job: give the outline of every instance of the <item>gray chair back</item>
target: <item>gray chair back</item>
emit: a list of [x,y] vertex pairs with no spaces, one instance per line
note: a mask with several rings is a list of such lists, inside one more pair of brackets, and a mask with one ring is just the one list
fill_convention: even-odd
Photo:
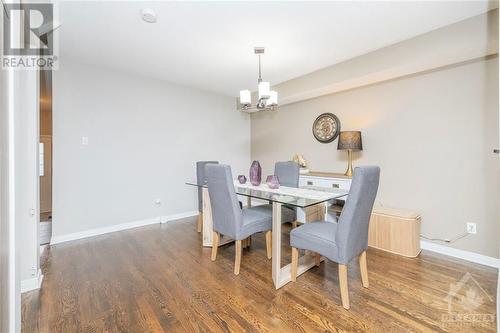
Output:
[[380,173],[380,168],[375,166],[368,166],[364,167],[356,167],[353,174],[352,182],[348,197],[339,219],[335,241],[337,245],[339,253],[339,258],[342,264],[348,263],[352,259],[368,248],[368,227],[371,214],[378,189]]
[[[220,162],[216,161],[197,161],[196,164],[197,184],[202,184],[206,181],[205,172],[205,166],[208,164],[217,164]],[[200,213],[201,213],[203,209],[202,204],[202,190],[199,186],[198,189],[198,208]]]
[[299,172],[300,168],[298,163],[291,161],[285,162],[275,162],[275,169],[274,173],[278,178],[280,185],[288,187],[293,187],[298,188],[299,184]]
[[221,164],[217,165],[213,164],[206,165],[206,175],[211,204],[212,211],[213,229],[221,234],[226,235],[232,238],[236,238],[237,233],[243,227],[243,214],[238,201],[233,182],[230,166]]

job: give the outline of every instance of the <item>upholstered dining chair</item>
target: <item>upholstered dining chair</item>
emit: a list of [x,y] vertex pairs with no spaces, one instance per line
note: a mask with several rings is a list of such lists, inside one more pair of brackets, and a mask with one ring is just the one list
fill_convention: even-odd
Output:
[[241,209],[235,190],[230,167],[227,165],[217,165],[211,164],[206,166],[206,175],[212,210],[213,230],[213,236],[211,261],[215,261],[217,253],[220,238],[220,234],[228,236],[235,240],[235,259],[234,274],[238,275],[240,270],[242,247],[242,240],[246,240],[250,236],[259,232],[266,232],[266,249],[268,259],[271,259],[272,248],[271,243],[272,218],[258,211],[254,208]]
[[[299,172],[300,168],[297,162],[290,161],[284,162],[276,162],[275,165],[274,173],[278,178],[280,186],[292,187],[299,188]],[[282,223],[292,222],[293,227],[296,227],[296,212],[294,208],[288,207],[282,204]],[[267,204],[265,205],[260,205],[256,207],[257,210],[268,215],[272,217],[272,204]]]
[[279,183],[283,186],[290,187],[298,188],[299,184],[299,174],[300,168],[298,163],[291,161],[286,161],[282,162],[276,162],[274,171],[276,176],[278,176]]
[[[196,164],[197,184],[201,184],[205,183],[206,179],[205,172],[205,166],[208,164],[217,164],[220,162],[216,161],[197,161]],[[197,231],[200,232],[202,231],[203,211],[202,187],[198,187],[198,208],[199,212],[197,224]]]
[[368,229],[369,221],[379,184],[380,168],[375,166],[355,167],[349,195],[339,218],[338,223],[322,221],[307,223],[290,231],[290,242],[292,249],[292,258],[291,277],[292,281],[296,281],[298,261],[298,249],[305,249],[316,253],[316,265],[320,264],[320,255],[338,263],[340,291],[342,304],[345,309],[349,309],[349,301],[347,275],[347,264],[358,256],[361,274],[362,284],[365,288],[369,287],[368,275],[366,259],[366,251],[368,247]]

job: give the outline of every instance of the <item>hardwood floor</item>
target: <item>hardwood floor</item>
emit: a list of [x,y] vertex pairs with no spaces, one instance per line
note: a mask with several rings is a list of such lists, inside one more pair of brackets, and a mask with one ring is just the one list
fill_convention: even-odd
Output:
[[[271,277],[271,261],[266,258],[265,234],[253,235],[250,248],[243,251],[239,276],[233,275],[234,255],[234,244],[228,244],[219,248],[216,262],[210,260],[211,249],[201,247],[201,236],[196,230],[196,217],[163,225],[155,225],[52,246],[49,250],[43,264],[44,279],[42,289],[22,295],[23,332],[318,332],[495,332],[495,311],[497,275],[494,269],[426,252],[414,260],[371,249],[367,253],[369,289],[362,287],[358,262],[354,261],[347,267],[351,310],[343,310],[340,298],[337,264],[330,262],[322,263],[279,290],[274,289]],[[465,321],[449,322],[447,295],[451,284],[458,283],[467,271],[465,285],[451,301],[451,311],[460,314],[479,314]],[[287,245],[289,228],[285,226],[283,236],[283,258],[286,263],[290,262],[291,248]],[[467,290],[476,290],[475,297],[464,297]]]

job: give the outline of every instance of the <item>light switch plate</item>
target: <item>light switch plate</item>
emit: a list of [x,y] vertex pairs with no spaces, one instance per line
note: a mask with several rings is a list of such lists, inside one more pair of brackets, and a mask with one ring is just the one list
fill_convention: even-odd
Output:
[[81,140],[81,144],[85,146],[87,146],[89,144],[89,140],[87,136],[82,136]]
[[477,233],[476,224],[477,223],[473,223],[469,222],[467,224],[467,233],[471,234],[475,234]]

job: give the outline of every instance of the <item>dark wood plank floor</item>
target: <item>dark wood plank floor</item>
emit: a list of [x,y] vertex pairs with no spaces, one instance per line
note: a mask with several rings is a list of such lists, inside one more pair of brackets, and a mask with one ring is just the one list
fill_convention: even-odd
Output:
[[[355,262],[349,265],[350,311],[342,309],[339,292],[337,265],[331,262],[322,263],[320,267],[314,268],[280,290],[274,290],[271,277],[271,261],[266,259],[264,235],[255,235],[250,250],[244,250],[240,275],[233,276],[234,244],[221,247],[216,262],[210,262],[210,249],[202,248],[200,235],[196,231],[195,218],[162,225],[155,225],[52,246],[48,251],[43,267],[45,277],[41,290],[24,294],[22,304],[23,332],[317,332],[493,332],[497,329],[494,318],[497,275],[494,269],[426,252],[416,259],[409,259],[370,249],[368,253],[370,288],[366,289],[361,286],[359,270]],[[451,301],[451,311],[459,314],[477,314],[455,322],[449,321],[447,295],[451,284],[457,283],[467,272],[471,274],[465,285]],[[289,262],[288,228],[284,228],[283,241],[284,261]],[[464,295],[478,287],[472,305],[463,306]]]

